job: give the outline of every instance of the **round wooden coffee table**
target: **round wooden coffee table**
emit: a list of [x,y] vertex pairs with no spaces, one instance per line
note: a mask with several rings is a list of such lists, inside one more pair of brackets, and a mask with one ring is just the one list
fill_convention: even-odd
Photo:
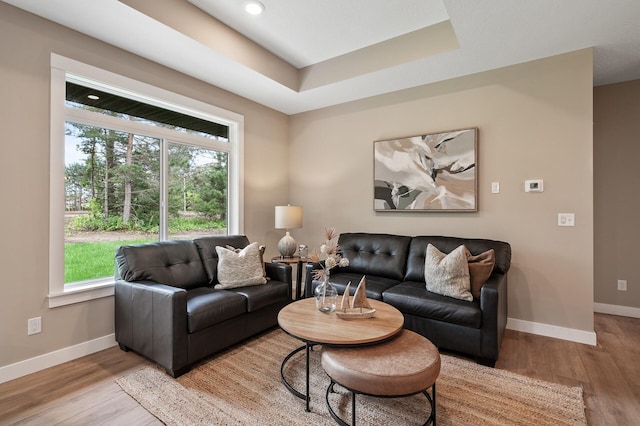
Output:
[[[322,313],[315,307],[315,299],[309,298],[290,303],[278,313],[278,324],[289,335],[304,342],[305,345],[295,349],[284,358],[281,367],[281,374],[282,382],[288,390],[298,397],[306,401],[306,411],[309,411],[309,352],[312,346],[317,345],[344,346],[360,346],[378,343],[393,337],[403,329],[404,318],[401,312],[391,305],[375,300],[368,300],[376,312],[373,318],[344,320],[339,318],[333,313]],[[306,393],[301,393],[288,383],[284,375],[284,368],[289,359],[302,350],[306,350]]]

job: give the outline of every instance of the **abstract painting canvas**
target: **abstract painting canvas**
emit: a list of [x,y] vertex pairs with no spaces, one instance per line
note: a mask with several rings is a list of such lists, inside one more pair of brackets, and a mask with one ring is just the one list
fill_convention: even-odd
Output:
[[471,212],[477,211],[477,148],[477,128],[466,129],[374,142],[374,209],[379,211]]

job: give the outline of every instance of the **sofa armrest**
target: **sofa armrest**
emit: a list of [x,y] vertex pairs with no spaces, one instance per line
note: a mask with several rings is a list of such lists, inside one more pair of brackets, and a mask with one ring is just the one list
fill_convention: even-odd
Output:
[[504,332],[506,328],[507,316],[507,274],[502,274],[494,273],[490,277],[482,286],[480,300],[480,306],[482,313],[482,332],[483,338],[481,352],[483,358],[495,360],[497,359]]
[[265,265],[265,269],[267,276],[271,279],[279,281],[288,283],[292,283],[292,266],[288,264],[273,262],[270,263],[266,262]]
[[[282,282],[289,284],[288,286],[290,293],[292,288],[293,283],[292,278],[292,266],[288,264],[273,262],[271,263],[265,262],[265,271],[267,275],[270,279]],[[291,298],[291,294],[289,294],[289,298]]]
[[187,290],[151,282],[129,282],[122,280],[115,280],[115,330],[116,340],[120,345],[131,349],[155,361],[166,369],[169,374],[174,375],[179,374],[180,370],[188,365],[187,318]]

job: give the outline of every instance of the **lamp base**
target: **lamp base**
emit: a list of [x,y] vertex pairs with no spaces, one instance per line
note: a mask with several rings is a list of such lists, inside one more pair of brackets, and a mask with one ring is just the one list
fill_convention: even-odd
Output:
[[289,231],[283,236],[278,243],[278,249],[282,257],[292,257],[295,253],[297,248],[297,244],[293,237],[291,237]]

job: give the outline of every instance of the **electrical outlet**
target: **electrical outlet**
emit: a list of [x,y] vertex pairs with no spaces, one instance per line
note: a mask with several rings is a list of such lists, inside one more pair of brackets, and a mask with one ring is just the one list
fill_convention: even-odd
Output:
[[42,329],[42,319],[41,317],[38,317],[34,318],[28,319],[28,335],[32,335],[34,334],[41,333]]
[[621,291],[627,291],[627,281],[625,280],[618,280],[617,282],[618,286],[618,290]]

